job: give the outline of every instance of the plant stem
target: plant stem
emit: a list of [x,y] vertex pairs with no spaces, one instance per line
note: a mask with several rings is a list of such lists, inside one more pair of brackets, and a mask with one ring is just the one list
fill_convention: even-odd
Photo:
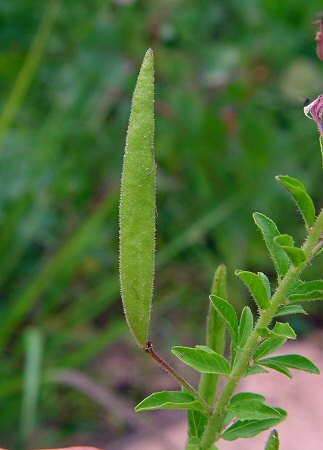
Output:
[[[207,321],[206,345],[220,355],[224,355],[225,345],[225,325],[223,321],[219,316],[217,312],[210,302],[209,305],[209,309]],[[219,375],[206,373],[201,375],[199,390],[200,395],[209,405],[213,405],[214,403],[219,381]],[[226,275],[227,273],[225,265],[221,264],[215,272],[211,290],[211,294],[217,295],[223,298],[227,298],[226,291]]]
[[154,351],[153,346],[151,341],[148,341],[146,346],[144,350],[148,355],[158,363],[161,368],[162,368],[178,382],[183,388],[185,390],[191,393],[204,407],[207,413],[210,415],[212,414],[213,410],[201,397],[195,388],[192,386],[179,374],[164,360]]
[[218,400],[213,413],[209,419],[203,435],[201,449],[206,450],[219,438],[221,431],[224,412],[240,380],[244,376],[249,363],[260,341],[260,337],[257,331],[261,328],[266,328],[270,323],[276,311],[280,305],[284,303],[285,297],[289,290],[299,277],[301,273],[310,261],[313,255],[313,252],[318,242],[323,231],[323,209],[319,215],[306,240],[302,248],[306,256],[306,260],[297,268],[291,265],[287,273],[279,284],[277,289],[271,300],[271,305],[265,310],[261,314],[254,330],[247,341],[243,351],[237,359],[230,376]]
[[319,252],[322,250],[323,244],[323,237],[321,234],[320,239],[320,241],[318,243],[315,247],[313,251],[313,255],[315,256]]

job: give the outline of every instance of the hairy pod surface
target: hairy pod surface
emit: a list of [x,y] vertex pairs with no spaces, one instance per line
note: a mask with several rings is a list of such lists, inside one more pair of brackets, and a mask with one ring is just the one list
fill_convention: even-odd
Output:
[[155,240],[155,199],[156,167],[154,157],[154,68],[153,51],[149,49],[144,57],[134,93],[127,135],[122,178],[120,209],[120,272],[122,300],[128,325],[140,347],[144,347],[148,339],[148,332],[150,316],[151,302],[153,291]]

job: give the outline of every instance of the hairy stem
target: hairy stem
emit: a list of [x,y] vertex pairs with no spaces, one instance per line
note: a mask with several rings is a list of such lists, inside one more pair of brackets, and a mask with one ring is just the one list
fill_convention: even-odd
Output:
[[[223,321],[219,316],[217,312],[210,301],[207,322],[206,345],[220,355],[224,355],[225,345],[225,325]],[[219,375],[206,373],[201,375],[199,390],[200,395],[208,404],[213,405],[214,403],[219,381]],[[226,299],[226,273],[227,273],[225,265],[221,264],[215,272],[211,290],[211,294],[217,295]]]
[[216,404],[214,411],[209,419],[202,438],[201,450],[207,450],[220,436],[225,410],[240,380],[244,376],[249,363],[258,345],[260,338],[258,332],[259,328],[266,328],[271,322],[276,311],[280,305],[284,303],[287,294],[289,290],[297,280],[304,269],[310,261],[313,255],[313,252],[318,242],[323,231],[323,209],[319,215],[306,240],[302,248],[306,256],[306,260],[297,269],[291,265],[287,273],[280,282],[277,289],[272,298],[270,306],[265,310],[261,314],[254,330],[250,336],[242,352],[237,359],[230,376]]
[[154,351],[153,346],[151,341],[148,341],[146,346],[144,350],[148,355],[158,363],[161,368],[162,368],[178,382],[182,387],[186,391],[190,392],[204,407],[207,413],[210,415],[212,414],[213,410],[201,397],[195,388],[191,385],[179,374],[165,361]]

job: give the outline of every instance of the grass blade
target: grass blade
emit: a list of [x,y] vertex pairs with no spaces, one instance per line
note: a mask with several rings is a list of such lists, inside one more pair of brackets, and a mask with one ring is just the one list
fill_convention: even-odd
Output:
[[25,344],[26,348],[23,387],[23,396],[21,414],[21,438],[27,448],[30,439],[35,428],[36,414],[41,378],[41,365],[43,349],[42,336],[39,330],[34,328],[26,331],[25,336]]
[[21,104],[39,64],[49,37],[53,27],[60,8],[61,0],[51,0],[48,4],[46,11],[35,35],[30,50],[22,67],[17,77],[15,82],[0,118],[0,152],[1,152],[6,135],[13,122],[20,105]]

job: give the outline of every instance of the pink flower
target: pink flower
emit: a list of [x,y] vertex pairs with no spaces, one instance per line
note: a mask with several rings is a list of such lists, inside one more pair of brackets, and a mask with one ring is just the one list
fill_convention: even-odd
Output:
[[318,128],[321,138],[323,139],[322,115],[323,111],[323,94],[321,94],[311,103],[307,106],[304,107],[304,112],[307,117],[313,120],[317,123]]

